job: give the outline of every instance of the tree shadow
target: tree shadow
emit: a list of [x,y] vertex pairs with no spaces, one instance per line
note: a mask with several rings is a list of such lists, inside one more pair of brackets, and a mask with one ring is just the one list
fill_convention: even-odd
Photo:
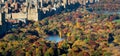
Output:
[[63,12],[65,13],[66,12],[70,12],[75,11],[80,7],[80,3],[76,2],[78,3],[68,5],[67,4],[65,9],[63,6],[61,6],[58,8],[55,9],[57,10],[53,10],[47,11],[44,15],[44,12],[40,10],[38,10],[38,17],[39,19],[37,20],[41,20],[47,17],[52,16],[56,14],[59,14]]

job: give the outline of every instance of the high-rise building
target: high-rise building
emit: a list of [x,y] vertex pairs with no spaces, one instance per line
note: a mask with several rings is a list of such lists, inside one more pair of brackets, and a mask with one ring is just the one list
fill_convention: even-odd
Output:
[[1,37],[4,33],[5,35],[5,33],[7,29],[5,28],[7,28],[5,22],[5,14],[4,13],[0,13],[0,35]]
[[0,3],[0,11],[2,7],[2,6]]
[[68,0],[63,0],[64,8],[66,8],[67,3],[68,5]]
[[77,1],[81,4],[83,4],[83,1],[85,0],[79,0]]
[[28,7],[31,8],[32,4],[32,0],[27,0],[28,2]]
[[38,8],[38,0],[30,0],[29,3],[29,8]]
[[65,1],[69,4],[67,5],[70,5],[71,1],[72,0],[67,0]]
[[89,0],[91,4],[92,2],[93,4],[94,0]]
[[0,25],[3,25],[5,21],[5,17],[4,13],[0,13]]
[[0,13],[0,25],[2,25],[2,13]]
[[95,2],[99,2],[99,0],[95,0]]
[[0,4],[3,2],[0,0]]
[[18,8],[18,3],[15,3],[15,10],[19,9]]
[[8,2],[5,2],[5,7],[8,8],[8,4],[9,6]]
[[84,5],[86,5],[88,2],[88,0],[83,0],[82,3]]
[[17,1],[18,0],[14,0],[15,4]]
[[46,4],[47,3],[48,5],[49,0],[44,0]]
[[1,0],[2,3],[4,3],[8,0]]
[[9,0],[10,3],[13,3],[13,0]]
[[29,20],[38,21],[38,9],[34,8],[30,9],[28,9],[28,17],[27,15],[28,19]]
[[51,0],[52,4],[53,6],[54,4],[55,0]]
[[57,0],[57,2],[61,4],[62,2],[62,0]]
[[24,1],[28,3],[29,0],[26,0]]
[[42,9],[43,5],[43,0],[40,0],[40,6]]

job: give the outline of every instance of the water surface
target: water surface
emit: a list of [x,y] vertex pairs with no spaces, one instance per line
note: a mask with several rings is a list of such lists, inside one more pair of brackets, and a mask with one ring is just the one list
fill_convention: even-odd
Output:
[[57,43],[65,39],[63,38],[58,37],[60,36],[48,36],[46,39],[46,40]]

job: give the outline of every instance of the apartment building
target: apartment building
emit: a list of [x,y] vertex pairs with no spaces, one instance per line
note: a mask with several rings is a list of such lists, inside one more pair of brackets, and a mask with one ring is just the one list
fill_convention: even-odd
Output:
[[3,25],[5,22],[5,14],[0,12],[0,25]]
[[38,21],[38,9],[34,8],[30,9],[28,9],[27,19],[29,20]]
[[4,33],[5,35],[5,33],[7,29],[6,30],[5,18],[5,14],[0,12],[0,38]]

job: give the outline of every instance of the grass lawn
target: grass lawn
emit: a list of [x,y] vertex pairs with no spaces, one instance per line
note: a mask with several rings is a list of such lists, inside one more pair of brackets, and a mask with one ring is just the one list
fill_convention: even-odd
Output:
[[116,20],[112,21],[115,22],[116,22],[120,24],[120,19]]

